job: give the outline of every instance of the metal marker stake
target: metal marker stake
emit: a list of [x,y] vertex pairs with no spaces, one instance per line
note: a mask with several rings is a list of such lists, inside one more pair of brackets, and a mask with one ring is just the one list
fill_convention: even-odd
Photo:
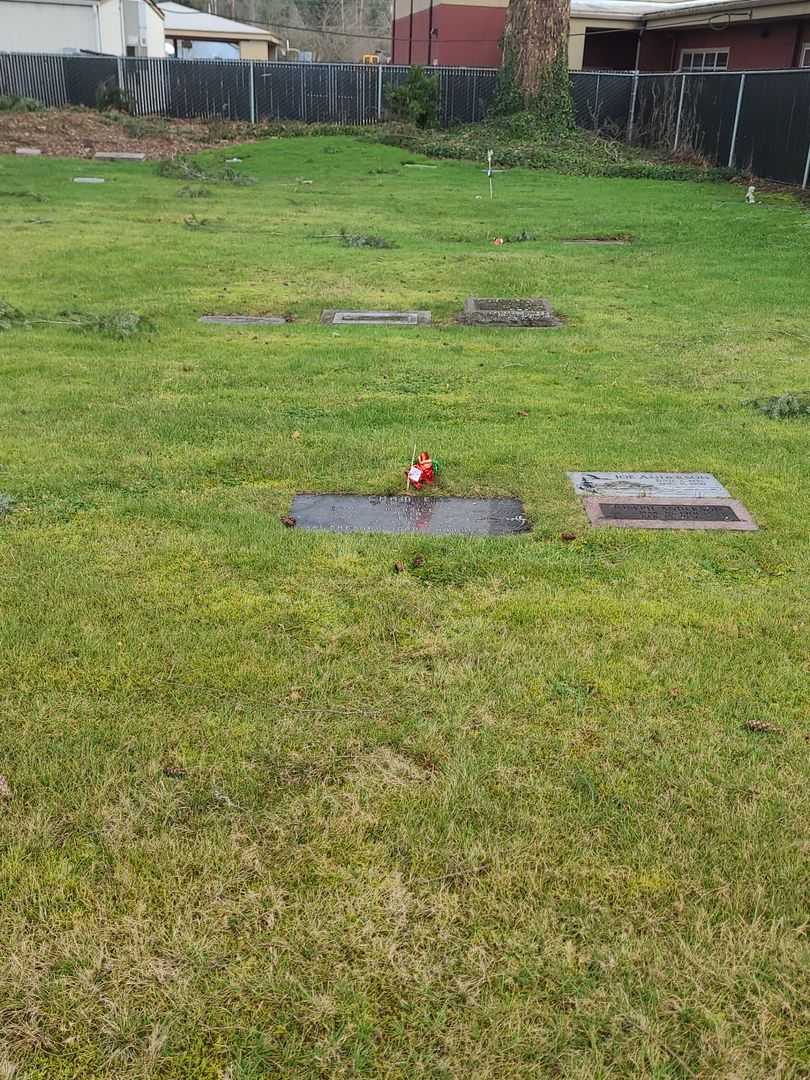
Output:
[[493,150],[487,150],[487,159],[488,163],[487,174],[489,182],[490,198],[492,202],[493,196],[492,165],[493,155]]

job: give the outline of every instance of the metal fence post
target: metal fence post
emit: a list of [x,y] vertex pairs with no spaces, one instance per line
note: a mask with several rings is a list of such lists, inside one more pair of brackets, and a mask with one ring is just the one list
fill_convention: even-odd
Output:
[[600,78],[600,74],[597,72],[596,81],[594,111],[594,130],[599,131],[599,98]]
[[381,122],[383,114],[383,65],[379,63],[378,70],[377,105],[377,117]]
[[743,95],[746,77],[746,73],[741,73],[735,115],[733,125],[728,162],[728,168],[734,167],[734,155]]
[[254,62],[249,60],[249,81],[250,103],[250,123],[254,124],[256,121],[255,94],[254,77]]
[[809,142],[807,153],[802,184],[802,188],[804,191],[807,187],[810,176],[810,144]]
[[627,128],[626,141],[632,143],[633,130],[638,88],[639,74],[637,69],[633,74],[633,80]]
[[677,150],[679,139],[681,122],[683,101],[685,86],[686,75],[683,73],[681,80],[681,86],[676,124],[673,147],[673,153]]
[[124,91],[125,89],[125,83],[123,63],[122,59],[118,56],[117,61],[117,77],[119,90]]

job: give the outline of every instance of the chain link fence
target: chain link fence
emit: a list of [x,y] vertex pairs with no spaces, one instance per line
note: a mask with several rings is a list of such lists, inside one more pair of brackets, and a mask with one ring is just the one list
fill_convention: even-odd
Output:
[[[357,125],[369,125],[385,119],[387,92],[407,79],[408,66],[124,58],[0,53],[0,93],[31,97],[48,106],[95,105],[99,88],[125,90],[133,114],[183,118],[294,121]],[[704,73],[571,72],[571,87],[578,126],[646,146],[701,155],[715,164],[732,167],[760,176],[806,187],[810,170],[810,70]],[[485,117],[496,92],[497,69],[436,67],[429,70],[439,83],[439,115],[442,126],[479,122]]]

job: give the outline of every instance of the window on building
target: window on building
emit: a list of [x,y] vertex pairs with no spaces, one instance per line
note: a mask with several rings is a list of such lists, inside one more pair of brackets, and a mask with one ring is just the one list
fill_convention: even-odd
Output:
[[803,47],[800,62],[800,67],[810,67],[810,44],[805,44]]
[[729,48],[714,50],[682,50],[681,55],[680,71],[723,71],[728,68]]

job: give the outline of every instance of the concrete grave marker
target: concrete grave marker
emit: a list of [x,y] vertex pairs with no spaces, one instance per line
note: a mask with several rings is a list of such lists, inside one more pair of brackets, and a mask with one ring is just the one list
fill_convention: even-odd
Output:
[[105,183],[105,179],[96,177],[74,177],[72,182],[83,184],[101,184]]
[[738,501],[730,499],[696,498],[667,499],[661,498],[616,496],[615,500],[597,496],[584,498],[584,506],[590,522],[594,527],[617,527],[643,529],[713,530],[734,531],[756,531],[758,526],[746,508]]
[[322,312],[321,322],[328,325],[383,325],[414,326],[427,324],[431,323],[431,313],[427,311],[351,311],[330,309]]
[[198,321],[202,323],[239,326],[246,325],[267,325],[276,326],[286,324],[290,321],[281,316],[219,315],[213,314],[201,316]]
[[581,496],[644,497],[655,497],[675,499],[725,499],[730,497],[729,493],[711,473],[624,472],[568,472],[568,476],[577,494]]
[[525,299],[513,298],[471,298],[465,301],[463,314],[459,318],[460,322],[470,325],[483,325],[540,328],[556,328],[562,325],[561,320],[555,315],[546,299],[542,298],[529,298]]
[[141,152],[126,152],[104,151],[98,151],[94,153],[94,159],[105,161],[120,161],[141,162],[145,161],[145,154]]
[[594,245],[598,246],[603,245],[628,245],[632,243],[631,238],[622,236],[610,237],[584,237],[564,238],[561,243],[571,245]]
[[343,533],[367,533],[490,536],[506,536],[528,531],[529,527],[521,501],[515,498],[491,498],[425,497],[412,495],[382,496],[327,494],[298,494],[294,498],[290,513],[298,528]]
[[21,156],[39,156],[43,153],[41,149],[24,147],[19,147],[15,149],[15,154]]

